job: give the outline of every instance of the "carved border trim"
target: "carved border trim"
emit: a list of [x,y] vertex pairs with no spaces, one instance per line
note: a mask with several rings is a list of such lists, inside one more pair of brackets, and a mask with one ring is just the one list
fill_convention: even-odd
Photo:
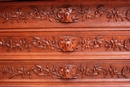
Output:
[[51,37],[43,37],[45,38],[37,37],[31,37],[22,38],[10,37],[6,37],[0,38],[0,50],[6,51],[11,51],[26,50],[26,48],[29,52],[35,49],[40,51],[41,50],[47,50],[56,51],[56,50],[60,52],[72,52],[88,50],[92,51],[100,49],[100,50],[107,51],[107,50],[114,51],[129,51],[130,49],[130,38],[118,39],[114,37],[111,37],[111,39],[105,38],[105,36],[99,36],[94,38],[90,37],[86,37],[82,36],[81,37],[71,36],[55,36]]
[[[43,9],[39,9],[39,8],[35,6],[31,6],[27,9],[31,9],[27,11],[22,11],[22,8],[18,8],[10,11],[6,10],[3,9],[0,13],[0,18],[2,18],[4,19],[3,23],[5,23],[9,21],[11,21],[11,23],[15,22],[20,23],[18,22],[24,21],[25,23],[29,22],[27,21],[31,19],[33,20],[37,20],[37,19],[42,21],[45,20],[54,21],[54,20],[61,23],[74,23],[80,21],[85,22],[83,21],[93,20],[97,20],[102,19],[103,16],[108,22],[113,21],[117,22],[120,21],[130,21],[130,11],[129,7],[127,10],[121,10],[117,8],[110,9],[105,7],[105,5],[100,5],[94,8],[81,6],[79,7],[68,6],[58,7],[51,6],[49,10],[47,10],[44,6]],[[5,6],[4,8],[6,8]]]
[[24,78],[28,76],[30,79],[33,78],[33,75],[37,75],[36,76],[51,78],[49,77],[56,79],[56,78],[63,79],[73,79],[84,78],[93,77],[93,79],[96,78],[130,78],[130,66],[126,66],[128,65],[121,67],[123,68],[119,68],[113,65],[109,65],[108,67],[103,66],[100,64],[96,64],[92,66],[91,67],[87,65],[84,66],[80,65],[79,66],[73,65],[54,65],[50,67],[49,65],[46,65],[46,67],[42,67],[42,65],[35,65],[35,67],[27,68],[24,66],[18,68],[11,66],[3,66],[0,71],[1,74],[3,74],[3,76],[10,75],[9,79],[20,77]]

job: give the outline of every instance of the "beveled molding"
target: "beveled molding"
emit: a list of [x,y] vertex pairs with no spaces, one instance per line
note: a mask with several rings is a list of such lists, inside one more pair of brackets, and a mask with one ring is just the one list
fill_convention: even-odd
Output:
[[97,52],[95,51],[102,52],[125,52],[130,51],[130,37],[128,36],[70,36],[65,35],[67,36],[62,35],[64,36],[49,36],[40,37],[36,36],[20,37],[1,37],[0,40],[0,51],[3,52],[20,52],[28,50],[26,51],[29,52],[47,52],[65,52],[63,53],[72,52]]
[[[31,81],[35,80],[35,81],[39,79],[46,82],[47,81],[56,81],[54,80],[60,81],[60,79],[63,81],[69,80],[70,81],[81,79],[82,81],[93,80],[99,79],[106,80],[106,81],[112,79],[116,81],[117,80],[121,81],[121,79],[125,79],[129,81],[130,75],[130,61],[128,60],[123,60],[123,63],[122,60],[113,60],[111,63],[111,60],[83,60],[74,61],[70,59],[68,63],[67,60],[64,60],[64,62],[60,60],[50,61],[42,61],[38,60],[40,61],[0,61],[0,82],[5,81],[13,81],[18,79],[18,81],[24,81],[24,79],[29,81],[33,80]],[[46,80],[47,79],[49,80]]]
[[[13,6],[13,3],[10,7],[10,5],[1,5],[0,16],[1,28],[8,28],[11,26],[12,28],[21,27],[21,25],[24,25],[23,28],[32,28],[31,24],[34,27],[75,27],[81,27],[79,26],[86,27],[130,27],[130,12],[129,3],[121,4],[122,5],[118,4],[111,5],[110,3],[108,4],[82,4],[82,2],[79,6],[79,4],[59,4],[53,5],[49,4],[45,5],[43,2],[41,6],[41,4],[25,5],[21,3],[20,2],[21,6],[17,5],[19,4]],[[10,26],[5,26],[8,24]]]

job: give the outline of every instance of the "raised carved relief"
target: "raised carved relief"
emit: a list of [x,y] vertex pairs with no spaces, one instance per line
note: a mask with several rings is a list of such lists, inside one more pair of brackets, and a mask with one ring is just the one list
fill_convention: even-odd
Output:
[[5,23],[9,21],[11,21],[12,24],[15,20],[16,21],[19,23],[20,21],[24,21],[26,24],[27,20],[27,16],[25,15],[28,15],[19,8],[15,11],[13,11],[9,13],[5,11],[1,13],[1,15],[4,19],[3,23]]
[[29,51],[30,51],[31,45],[29,42],[27,42],[25,38],[21,38],[20,40],[13,40],[13,39],[9,37],[9,38],[4,39],[0,39],[0,45],[1,49],[5,47],[9,48],[6,50],[8,51],[15,50],[19,50],[18,49],[20,50],[27,49]]
[[120,52],[123,48],[124,49],[128,51],[130,50],[128,46],[129,46],[129,39],[123,40],[119,40],[115,38],[113,38],[109,41],[105,40],[105,46],[106,50],[111,49],[113,49],[115,51],[116,50],[120,50]]
[[96,9],[88,8],[90,7],[86,8],[82,6],[80,7],[81,11],[80,9],[79,11],[81,15],[82,21],[84,22],[86,20],[93,20],[97,18],[99,18],[105,13],[106,9],[104,5],[102,5],[98,6]]
[[31,11],[28,12],[28,18],[33,19],[33,20],[40,19],[41,21],[44,20],[48,20],[52,22],[53,18],[53,16],[51,16],[55,13],[52,11],[52,8],[50,11],[46,11],[45,9],[40,10],[40,9],[34,6],[31,6]]
[[124,19],[127,19],[129,21],[128,15],[127,14],[129,10],[124,14],[123,11],[121,12],[116,8],[113,9],[113,10],[109,12],[108,10],[106,17],[107,19],[108,17],[108,22],[111,20],[115,20],[116,22],[119,21],[124,21]]
[[66,8],[62,7],[64,8],[59,8],[59,12],[58,10],[57,15],[59,21],[65,23],[70,23],[78,21],[77,20],[77,15],[76,17],[77,13],[75,10],[77,8],[71,7]]
[[15,39],[15,37],[13,38],[14,37],[2,38],[0,40],[0,50],[15,51],[22,50],[20,51],[24,50],[28,50],[29,52],[32,51],[33,48],[36,48],[38,50],[50,50],[52,51],[56,49],[57,51],[62,52],[68,52],[83,51],[91,49],[91,50],[102,49],[103,51],[107,50],[105,51],[129,51],[130,49],[130,38],[118,39],[114,37],[113,37],[110,39],[105,38],[105,36],[99,36],[94,38],[88,37],[84,37],[68,36],[54,36],[52,37],[47,38],[47,37],[42,38],[38,37],[34,37],[30,38],[31,37],[22,38],[18,39],[20,38]]
[[59,71],[60,77],[64,79],[68,79],[77,78],[76,73],[77,70],[76,69],[74,65],[67,65],[63,66],[58,66],[60,67]]
[[66,37],[59,37],[59,43],[58,44],[61,51],[65,52],[69,52],[76,51],[78,44],[78,42],[77,37],[67,36],[68,37],[64,36]]
[[54,65],[52,66],[46,65],[46,67],[44,67],[41,65],[35,65],[35,67],[29,67],[31,68],[24,67],[26,66],[15,68],[17,67],[7,66],[3,66],[0,70],[0,74],[4,76],[9,75],[10,75],[9,79],[20,77],[22,78],[29,77],[30,79],[33,78],[33,75],[39,76],[44,78],[45,77],[51,78],[49,77],[56,79],[56,78],[63,79],[69,79],[84,78],[93,77],[93,79],[96,78],[101,78],[99,79],[104,78],[130,78],[130,66],[127,65],[120,68],[115,66],[116,65],[108,65],[108,67],[105,66],[100,64],[96,64],[92,66],[90,65],[82,65],[82,64],[77,66],[75,65]]
[[50,9],[45,8],[47,7],[40,8],[36,6],[31,6],[27,9],[29,10],[24,11],[20,10],[23,8],[12,9],[14,10],[10,9],[10,11],[2,9],[0,17],[4,19],[3,22],[4,23],[9,22],[7,21],[11,21],[11,23],[15,22],[16,20],[19,24],[19,22],[24,21],[26,24],[30,19],[34,20],[38,19],[42,21],[43,20],[47,20],[51,21],[51,22],[55,20],[56,21],[62,23],[74,23],[78,21],[82,21],[83,22],[89,20],[98,20],[103,17],[109,21],[107,22],[113,21],[118,22],[118,21],[122,22],[126,20],[126,21],[130,21],[130,12],[129,8],[127,9],[119,10],[121,9],[114,7],[116,8],[107,8],[103,5],[100,5],[94,8],[93,7],[77,6],[75,7],[71,6],[55,7],[51,6]]
[[87,38],[85,38],[81,37],[80,42],[79,40],[79,44],[81,48],[81,50],[92,49],[96,48],[100,48],[101,47],[101,43],[102,45],[104,40],[102,36],[100,36],[93,39]]

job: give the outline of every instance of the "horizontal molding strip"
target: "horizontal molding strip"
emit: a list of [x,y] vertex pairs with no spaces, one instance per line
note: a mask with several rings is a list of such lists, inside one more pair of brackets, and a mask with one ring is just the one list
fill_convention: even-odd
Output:
[[44,60],[42,59],[46,60],[50,59],[51,60],[57,59],[55,60],[60,59],[66,59],[64,60],[73,59],[112,59],[110,60],[117,59],[125,59],[123,60],[128,59],[130,59],[130,53],[128,52],[122,52],[124,53],[120,52],[109,52],[111,53],[103,52],[98,53],[96,52],[86,53],[82,52],[84,53],[79,52],[81,53],[77,52],[79,53],[66,53],[68,54],[62,53],[0,53],[0,61],[15,60],[20,60],[18,61],[25,60],[31,60],[29,61],[38,60]]
[[103,28],[99,27],[94,28],[96,27],[91,28],[93,27],[89,28],[85,28],[81,27],[83,28],[79,27],[77,27],[73,28],[75,27],[69,28],[71,27],[67,28],[62,27],[60,28],[55,28],[57,27],[49,28],[43,28],[37,27],[39,28],[25,28],[27,29],[23,28],[16,28],[18,29],[12,28],[2,28],[1,27],[0,32],[4,33],[4,32],[8,33],[6,32],[31,32],[29,31],[34,32],[39,32],[39,31],[43,32],[41,31],[46,32],[54,32],[52,31],[57,32],[55,31],[60,32],[67,32],[65,31],[72,32],[77,32],[75,31],[83,32],[83,31],[87,32],[94,31],[92,32],[98,31],[96,32],[101,31],[116,31],[114,32],[120,31],[124,32],[125,31],[130,31],[130,28],[128,27],[123,28],[121,27],[114,27],[116,28],[111,27],[113,28],[105,27],[106,28],[102,27]]

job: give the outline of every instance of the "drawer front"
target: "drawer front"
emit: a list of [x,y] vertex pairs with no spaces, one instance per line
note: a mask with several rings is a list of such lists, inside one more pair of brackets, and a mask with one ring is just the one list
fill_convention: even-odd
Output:
[[130,61],[128,60],[95,60],[97,59],[91,60],[93,59],[88,60],[84,60],[74,59],[70,60],[66,59],[62,60],[33,60],[27,59],[29,60],[21,60],[23,61],[14,60],[8,61],[10,60],[2,61],[0,63],[0,78],[1,76],[0,82],[3,83],[4,86],[8,86],[9,84],[13,85],[14,82],[17,85],[21,85],[23,82],[25,86],[30,84],[30,86],[38,84],[42,86],[48,83],[49,86],[51,82],[52,83],[56,83],[52,85],[55,85],[56,84],[59,85],[63,83],[68,83],[63,86],[67,86],[67,84],[72,84],[80,83],[82,84],[78,86],[85,85],[90,85],[94,86],[95,85],[90,83],[94,83],[98,85],[104,84],[111,85],[111,82],[115,84],[116,85],[120,84],[121,85],[126,86],[129,84],[130,80],[129,81],[130,75]]
[[66,54],[73,54],[82,53],[85,55],[91,53],[89,54],[95,55],[96,52],[97,54],[104,53],[110,54],[118,53],[125,54],[125,53],[129,54],[130,46],[130,34],[129,36],[130,31],[89,31],[48,31],[36,31],[30,30],[32,31],[1,31],[0,34],[0,54],[6,53],[11,54],[11,53],[15,54],[28,53],[33,55],[33,53],[37,53],[45,55],[49,54],[53,54],[56,53],[65,55]]
[[73,28],[74,27],[98,27],[130,27],[130,12],[129,1],[130,0],[118,3],[115,1],[109,2],[99,1],[98,3],[95,1],[91,2],[91,3],[86,1],[68,2],[70,3],[62,1],[64,2],[60,3],[56,2],[49,2],[45,1],[41,2],[11,2],[8,4],[9,2],[1,2],[0,7],[1,8],[0,15],[0,20],[1,26],[0,28],[4,29],[7,28],[40,28],[44,27],[48,28],[53,27],[60,27],[60,28],[64,27],[68,28],[69,27]]

